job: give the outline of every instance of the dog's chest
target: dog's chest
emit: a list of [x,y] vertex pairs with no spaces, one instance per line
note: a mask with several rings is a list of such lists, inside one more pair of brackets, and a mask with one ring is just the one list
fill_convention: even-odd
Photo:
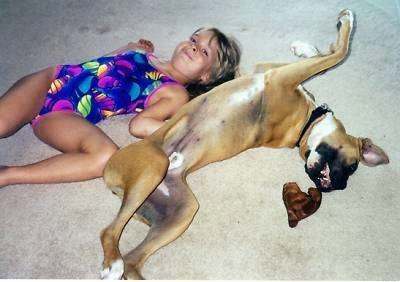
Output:
[[196,128],[196,131],[202,131],[202,128],[219,129],[218,124],[233,125],[238,125],[238,120],[246,119],[253,116],[255,112],[259,113],[262,101],[262,97],[264,93],[264,74],[258,74],[248,77],[244,77],[243,79],[232,82],[217,88],[208,95],[205,95],[199,100],[198,105],[190,114],[190,128]]

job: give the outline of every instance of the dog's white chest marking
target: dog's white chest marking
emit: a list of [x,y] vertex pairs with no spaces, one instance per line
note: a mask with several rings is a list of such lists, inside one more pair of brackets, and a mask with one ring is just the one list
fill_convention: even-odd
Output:
[[183,164],[184,158],[184,157],[181,153],[175,152],[173,152],[169,157],[170,164],[169,165],[168,170],[171,170],[179,167]]
[[321,143],[323,138],[328,135],[329,135],[334,132],[337,128],[337,126],[334,120],[332,113],[327,113],[325,118],[320,122],[317,124],[312,128],[311,133],[308,139],[307,143],[310,149],[314,149]]

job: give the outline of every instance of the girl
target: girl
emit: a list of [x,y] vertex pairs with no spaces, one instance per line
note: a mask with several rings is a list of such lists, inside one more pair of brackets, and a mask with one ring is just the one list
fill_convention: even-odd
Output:
[[166,61],[159,59],[152,53],[154,49],[151,42],[142,39],[137,43],[131,43],[103,57],[76,65],[67,65],[53,66],[27,76],[16,82],[0,99],[0,138],[8,137],[27,123],[31,123],[35,135],[41,140],[62,153],[36,163],[20,166],[0,167],[0,187],[13,184],[34,183],[55,183],[81,181],[100,177],[107,161],[119,147],[95,124],[108,117],[121,114],[136,113],[131,120],[129,126],[130,133],[136,137],[142,138],[149,135],[157,129],[184,104],[189,101],[189,91],[199,93],[204,92],[219,84],[234,78],[238,68],[241,52],[235,40],[226,36],[216,28],[202,29],[193,33],[189,39],[178,44],[174,51],[170,60]]

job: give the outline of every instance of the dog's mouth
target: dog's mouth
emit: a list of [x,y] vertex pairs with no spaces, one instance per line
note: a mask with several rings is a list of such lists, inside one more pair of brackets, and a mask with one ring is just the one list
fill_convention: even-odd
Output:
[[324,190],[330,190],[332,187],[331,179],[329,173],[330,175],[330,169],[328,163],[326,162],[323,168],[320,172],[320,174],[317,178],[318,182],[319,180],[319,186],[317,183],[318,188],[322,188]]
[[311,179],[315,184],[318,189],[323,192],[328,192],[332,190],[332,181],[330,175],[331,170],[330,169],[328,162],[325,162],[325,163],[318,166],[318,168],[316,167],[312,169],[307,168],[307,164],[306,167],[305,165],[307,174],[309,175]]
[[358,162],[349,165],[344,155],[340,154],[338,150],[324,143],[320,143],[314,151],[308,150],[305,154],[306,157],[305,170],[309,177],[314,183],[317,188],[322,192],[329,192],[335,190],[342,190],[346,188],[348,177],[357,169]]

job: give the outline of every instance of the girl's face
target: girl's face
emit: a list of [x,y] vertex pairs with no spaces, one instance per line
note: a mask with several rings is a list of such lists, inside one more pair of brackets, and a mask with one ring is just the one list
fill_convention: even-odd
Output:
[[217,62],[219,46],[213,32],[205,29],[194,34],[186,41],[180,42],[175,49],[171,59],[171,63],[175,70],[179,72],[188,82],[192,83],[207,82],[209,78],[213,65]]

